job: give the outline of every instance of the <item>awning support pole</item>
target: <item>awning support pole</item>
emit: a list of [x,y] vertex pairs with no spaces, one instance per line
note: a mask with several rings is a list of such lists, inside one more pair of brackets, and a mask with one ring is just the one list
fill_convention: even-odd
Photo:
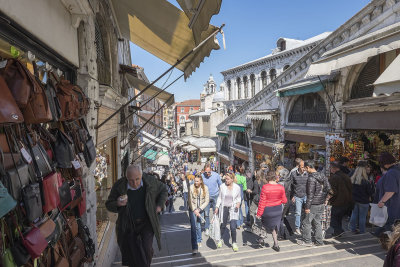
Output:
[[166,71],[157,78],[152,82],[149,84],[141,91],[131,99],[128,101],[101,123],[100,124],[95,126],[94,128],[97,129],[101,127],[102,126],[123,109],[141,95],[148,89],[152,86],[168,73],[170,71],[173,69],[183,61],[190,55],[196,51],[202,46],[210,39],[219,32],[220,32],[225,25],[226,24],[223,24],[217,29],[209,36],[198,45],[191,50],[184,56],[180,59]]
[[[147,150],[141,153],[140,154],[140,155],[133,160],[132,159],[132,163],[133,163],[138,159],[149,150],[151,149],[149,147]],[[166,134],[164,137],[159,140],[156,144],[157,144],[167,136]],[[138,151],[137,149],[136,151]]]
[[340,119],[341,119],[341,115],[340,114],[336,108],[335,103],[334,105],[333,101],[330,96],[326,88],[319,75],[318,74],[318,78],[320,82],[324,89],[325,93],[326,93],[329,100],[335,111],[339,118]]
[[139,132],[148,124],[150,120],[152,120],[159,111],[168,103],[173,96],[172,94],[165,103],[156,111],[154,113],[140,128],[137,132],[136,134],[135,134],[131,137],[130,138],[127,143],[123,148],[125,148],[130,142],[130,141],[136,137],[138,133]]

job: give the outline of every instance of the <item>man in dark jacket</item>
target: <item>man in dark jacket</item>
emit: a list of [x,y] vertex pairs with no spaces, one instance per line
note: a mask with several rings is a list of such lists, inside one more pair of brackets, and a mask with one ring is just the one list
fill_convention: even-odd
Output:
[[306,186],[308,177],[308,173],[304,170],[304,161],[300,161],[298,167],[290,173],[291,188],[291,192],[292,202],[295,203],[296,210],[295,211],[295,228],[296,228],[295,232],[297,235],[301,235],[300,229],[301,223],[301,216],[303,204],[305,203],[307,198],[306,195]]
[[318,173],[315,168],[314,163],[305,162],[305,168],[309,175],[307,181],[306,190],[307,198],[305,206],[305,211],[306,215],[303,221],[302,228],[302,240],[297,241],[299,245],[309,246],[313,246],[311,234],[312,224],[315,228],[315,237],[317,246],[323,245],[322,227],[321,223],[324,210],[324,205],[326,201],[328,192],[331,190],[328,180],[322,173]]
[[342,223],[343,217],[347,215],[351,211],[353,206],[352,193],[352,185],[350,177],[348,175],[341,171],[341,165],[337,162],[332,162],[330,170],[331,176],[329,182],[332,188],[332,195],[329,201],[332,206],[331,215],[331,225],[334,230],[332,237],[338,237],[343,235],[344,231],[342,227]]
[[118,213],[118,217],[116,223],[117,241],[121,251],[122,257],[122,265],[135,266],[150,266],[153,255],[153,250],[152,245],[155,234],[159,249],[161,249],[161,234],[160,225],[157,213],[159,213],[167,198],[167,190],[165,184],[157,180],[154,176],[147,174],[143,174],[140,165],[129,165],[126,171],[126,176],[118,180],[113,186],[105,205],[110,212]]

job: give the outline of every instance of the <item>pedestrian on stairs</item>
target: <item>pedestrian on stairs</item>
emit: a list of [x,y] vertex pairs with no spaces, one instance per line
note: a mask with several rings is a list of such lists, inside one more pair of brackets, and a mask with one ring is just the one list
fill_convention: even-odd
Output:
[[282,212],[283,211],[282,204],[287,203],[287,199],[285,194],[285,190],[283,186],[277,183],[277,176],[274,170],[267,172],[261,172],[267,182],[262,188],[258,208],[257,215],[258,219],[262,217],[262,221],[266,231],[271,233],[274,241],[273,249],[278,252],[281,250],[278,244],[278,232],[281,224]]
[[231,173],[229,173],[224,176],[225,180],[225,184],[222,184],[220,188],[219,193],[216,204],[215,212],[213,213],[218,214],[219,220],[221,223],[220,227],[221,239],[217,243],[217,248],[221,248],[223,244],[222,238],[226,229],[226,226],[229,222],[232,241],[232,248],[234,252],[238,252],[238,246],[236,240],[237,233],[236,232],[236,224],[239,217],[239,209],[241,201],[241,190],[239,186],[234,183],[235,175]]
[[[191,219],[190,217],[191,222],[191,231],[195,234],[196,240],[192,239],[192,245],[193,253],[197,253],[197,248],[201,247],[202,237],[201,226],[201,222],[204,221],[204,210],[207,206],[209,202],[209,195],[208,186],[204,185],[202,177],[199,175],[197,175],[194,180],[194,184],[190,186],[190,194],[189,207],[191,211],[190,213]],[[195,240],[198,247],[193,243]]]
[[306,193],[306,186],[308,177],[308,173],[304,170],[304,161],[298,158],[294,161],[298,164],[290,173],[291,187],[291,191],[292,201],[295,205],[295,231],[296,235],[301,235],[300,229],[301,223],[301,218],[303,207],[307,200]]
[[215,206],[220,192],[220,186],[222,183],[221,178],[218,173],[211,171],[211,168],[209,164],[206,164],[202,176],[204,184],[208,187],[210,200],[209,203],[205,209],[205,233],[207,237],[209,234],[210,218],[209,214],[210,212],[210,208],[214,210],[215,210]]

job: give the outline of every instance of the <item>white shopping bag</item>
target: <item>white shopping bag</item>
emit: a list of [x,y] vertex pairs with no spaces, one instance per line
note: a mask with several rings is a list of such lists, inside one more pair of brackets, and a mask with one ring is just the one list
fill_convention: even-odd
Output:
[[377,204],[371,203],[370,202],[371,209],[369,222],[374,225],[381,227],[382,227],[385,225],[388,218],[387,208],[388,207],[384,206],[381,208],[379,208]]
[[220,240],[220,224],[218,215],[214,215],[210,224],[210,230],[209,228],[210,234],[209,236],[214,240]]

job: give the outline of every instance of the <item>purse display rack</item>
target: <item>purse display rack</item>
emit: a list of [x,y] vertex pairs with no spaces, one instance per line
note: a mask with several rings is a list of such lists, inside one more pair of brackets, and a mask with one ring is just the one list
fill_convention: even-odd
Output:
[[16,59],[8,59],[6,64],[0,64],[0,107],[0,216],[1,226],[0,251],[0,266],[8,267],[21,266],[80,266],[85,262],[93,261],[95,247],[89,231],[80,218],[86,213],[86,193],[82,178],[95,159],[95,147],[83,117],[89,112],[89,100],[80,88],[48,71],[46,86],[38,78],[36,65],[33,61],[35,76],[28,70],[25,64]]

